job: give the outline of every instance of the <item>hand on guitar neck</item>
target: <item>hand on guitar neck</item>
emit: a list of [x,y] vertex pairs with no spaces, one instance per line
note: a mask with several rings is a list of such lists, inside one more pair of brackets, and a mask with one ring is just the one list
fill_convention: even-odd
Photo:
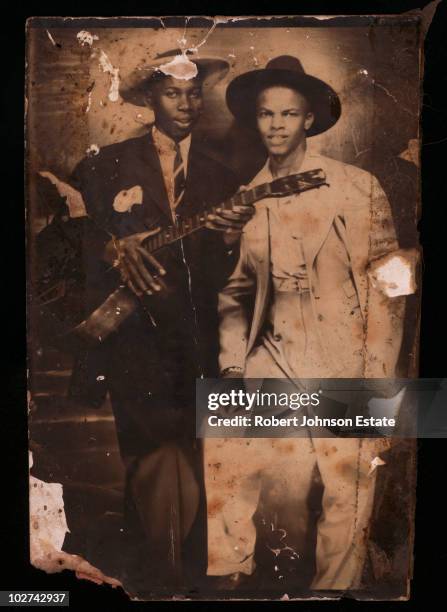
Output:
[[[205,227],[216,231],[223,232],[223,239],[226,245],[230,246],[236,243],[240,237],[244,226],[254,215],[255,209],[253,205],[234,205],[230,211],[224,208],[217,208],[215,214],[208,214]],[[246,187],[241,187],[238,193],[246,192]]]

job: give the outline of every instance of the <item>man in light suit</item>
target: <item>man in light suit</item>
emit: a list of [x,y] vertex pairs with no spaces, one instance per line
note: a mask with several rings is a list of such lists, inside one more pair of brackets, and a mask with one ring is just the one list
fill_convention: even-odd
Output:
[[[227,91],[227,104],[238,121],[256,128],[269,154],[266,164],[251,182],[250,187],[278,177],[320,168],[325,172],[328,186],[289,197],[263,200],[257,204],[255,215],[243,231],[239,262],[219,297],[221,375],[228,377],[297,379],[318,378],[393,378],[401,343],[404,306],[402,297],[390,298],[373,286],[367,270],[398,249],[390,208],[386,197],[376,178],[367,172],[310,151],[306,139],[330,129],[342,113],[338,96],[328,84],[305,73],[298,59],[284,55],[269,62],[266,68],[242,74],[231,82]],[[256,530],[252,519],[259,501],[263,474],[270,474],[281,495],[295,498],[294,524],[304,531],[307,527],[308,511],[306,501],[316,466],[323,484],[322,513],[317,526],[316,569],[311,585],[313,589],[354,589],[360,586],[377,471],[371,470],[371,461],[384,448],[384,440],[319,438],[310,435],[304,438],[272,439],[206,439],[205,444],[205,472],[208,509],[208,575],[227,577],[227,586],[253,573]]]

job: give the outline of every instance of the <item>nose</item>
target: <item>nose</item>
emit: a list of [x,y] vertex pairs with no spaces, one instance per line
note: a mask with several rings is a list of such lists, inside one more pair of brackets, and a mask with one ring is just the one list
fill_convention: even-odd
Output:
[[284,128],[284,119],[280,113],[276,114],[276,113],[272,115],[271,120],[271,129],[277,130],[283,128]]
[[191,109],[191,105],[189,97],[186,93],[184,93],[180,95],[178,102],[178,109],[182,111],[188,111]]

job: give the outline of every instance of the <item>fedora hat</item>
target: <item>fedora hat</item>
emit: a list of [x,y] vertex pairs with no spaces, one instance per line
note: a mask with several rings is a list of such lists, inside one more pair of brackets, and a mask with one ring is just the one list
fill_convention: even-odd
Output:
[[308,100],[315,118],[311,127],[307,132],[307,136],[315,136],[331,128],[338,120],[341,114],[341,106],[339,98],[335,91],[325,82],[304,72],[301,62],[293,56],[284,55],[270,60],[264,69],[253,70],[240,75],[230,82],[226,94],[226,99],[228,107],[234,116],[241,123],[256,128],[256,102],[258,94],[266,88],[276,85],[291,88],[302,94]]
[[[191,51],[183,51],[179,49],[174,49],[159,54],[149,62],[137,68],[126,78],[121,81],[120,88],[120,94],[123,100],[137,106],[146,106],[147,87],[150,81],[167,76],[182,79],[187,79],[197,75],[201,80],[204,87],[212,87],[226,75],[229,69],[229,63],[224,59],[217,57],[198,57]],[[192,64],[196,66],[195,73]]]

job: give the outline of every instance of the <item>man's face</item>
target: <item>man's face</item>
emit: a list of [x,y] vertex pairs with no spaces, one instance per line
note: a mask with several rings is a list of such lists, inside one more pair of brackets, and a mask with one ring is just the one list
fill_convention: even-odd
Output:
[[276,156],[286,156],[298,147],[305,140],[306,132],[312,125],[315,116],[310,112],[308,102],[305,97],[296,91],[287,87],[279,86],[273,86],[262,91],[259,95],[257,101],[257,125],[262,139],[270,154]]
[[155,113],[155,123],[158,128],[174,140],[179,141],[188,136],[199,118],[203,104],[201,83],[199,79],[179,80],[169,76],[153,84],[148,94],[148,103]]

